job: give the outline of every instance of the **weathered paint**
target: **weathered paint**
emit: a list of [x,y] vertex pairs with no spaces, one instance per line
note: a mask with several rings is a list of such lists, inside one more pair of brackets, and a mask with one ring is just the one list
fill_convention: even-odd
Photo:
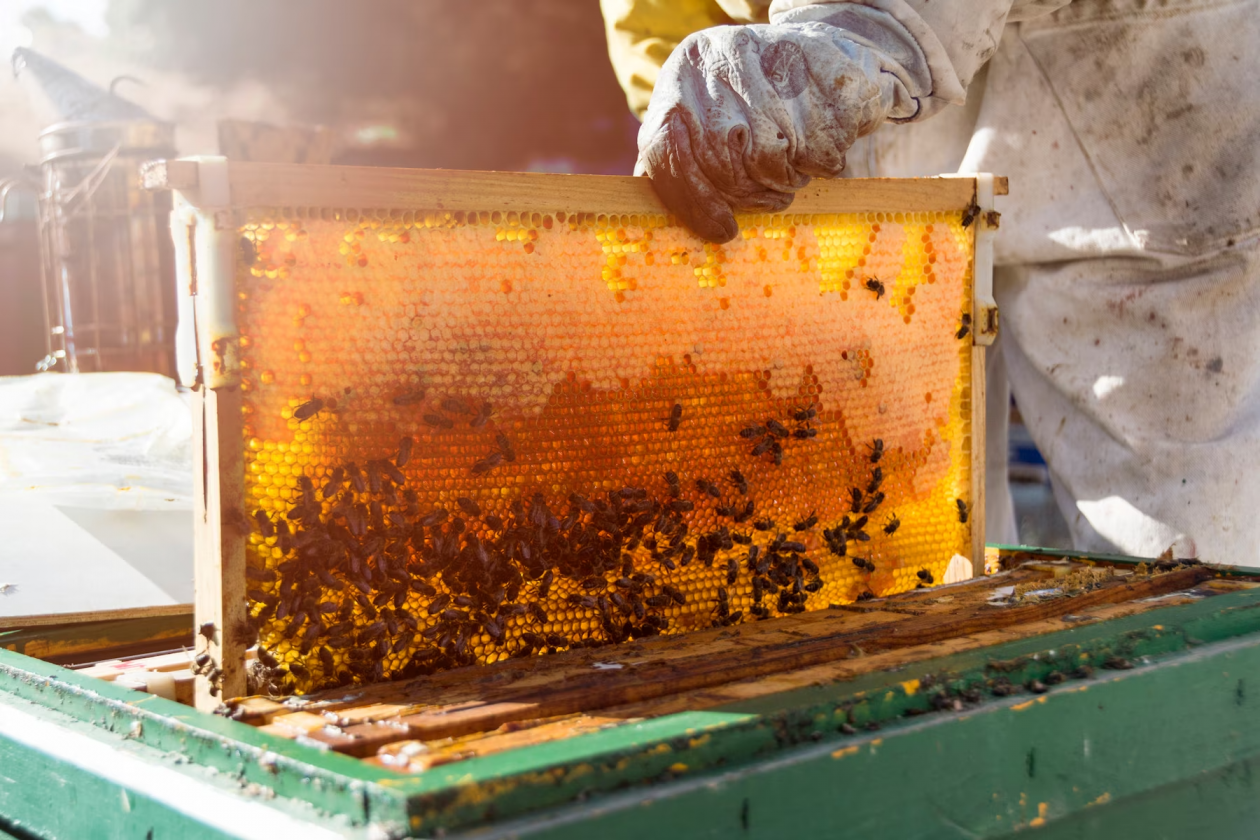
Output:
[[[810,687],[700,712],[684,713],[471,760],[408,778],[261,733],[254,729],[10,654],[0,653],[0,702],[5,691],[123,735],[139,720],[134,742],[187,756],[188,760],[346,816],[358,825],[377,820],[422,834],[558,808],[600,826],[604,809],[614,809],[640,831],[675,816],[667,803],[696,786],[724,791],[729,773],[758,777],[757,789],[744,792],[754,815],[798,802],[802,796],[852,798],[878,775],[889,792],[866,791],[860,796],[888,808],[900,808],[897,791],[935,788],[962,763],[972,772],[981,772],[975,752],[1018,778],[1034,765],[1041,785],[1055,753],[1038,743],[1034,763],[1017,746],[1021,737],[1064,735],[1075,751],[1058,759],[1060,775],[1091,776],[1115,765],[1116,736],[1106,730],[1077,732],[1071,716],[1046,716],[1075,702],[1085,721],[1096,706],[1137,704],[1118,728],[1133,740],[1151,741],[1147,727],[1167,727],[1166,708],[1188,715],[1199,697],[1174,696],[1178,685],[1162,682],[1135,692],[1136,677],[1147,680],[1207,657],[1216,681],[1225,680],[1233,709],[1251,709],[1233,672],[1254,673],[1260,659],[1246,661],[1228,645],[1260,644],[1260,593],[1245,590],[1159,611],[1158,630],[1149,614],[1082,626],[1049,635],[916,664],[899,673],[872,673],[851,681]],[[1050,826],[1106,793],[1119,799],[1145,789],[1158,777],[1171,784],[1205,768],[1168,771],[1168,758],[1154,755],[1132,786],[1077,784],[1079,792],[1057,788],[1032,800],[1047,803]],[[1003,806],[1019,797],[999,775],[992,784],[958,791],[975,811],[960,821],[983,835],[997,825],[1013,826],[1037,818],[1037,812]],[[1018,687],[1057,671],[1070,678],[1017,714],[1008,713],[1029,697],[995,698],[992,688],[999,679]],[[1260,751],[1260,721],[1216,716],[1200,738],[1242,728]],[[1071,677],[1073,668],[1122,656],[1137,662],[1136,669]],[[1235,758],[1219,740],[1196,750],[1221,765]],[[935,701],[966,697],[966,715],[935,712]],[[841,777],[817,765],[798,777],[795,768],[823,758]],[[702,837],[732,826],[715,820],[697,828]],[[625,812],[617,791],[626,789],[637,804]],[[989,790],[1001,792],[992,808],[978,806]],[[919,778],[919,764],[939,769],[938,775]],[[645,785],[651,785],[651,807],[640,801]],[[862,731],[868,726],[882,729],[879,738]],[[782,794],[767,799],[762,788]]]

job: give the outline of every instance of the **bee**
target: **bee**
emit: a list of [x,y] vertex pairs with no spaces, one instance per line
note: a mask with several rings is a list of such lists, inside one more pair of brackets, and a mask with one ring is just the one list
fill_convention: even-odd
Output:
[[917,578],[927,584],[934,584],[934,578],[931,572],[928,569],[924,568],[917,571],[916,576]]
[[768,419],[766,422],[766,427],[769,433],[774,436],[780,438],[787,438],[790,434],[789,430],[775,419]]
[[809,516],[795,523],[793,527],[796,532],[804,531],[814,527],[818,523],[818,518],[815,511],[812,511]]
[[376,462],[377,470],[382,473],[395,485],[400,487],[406,484],[406,477],[398,468],[395,464],[387,460]]
[[489,514],[483,517],[484,524],[489,528],[496,531],[502,531],[504,528],[504,520],[498,516],[493,514]]
[[293,418],[302,421],[307,420],[319,413],[324,407],[324,400],[317,398],[312,399],[300,405],[292,411]]
[[816,593],[823,587],[823,583],[820,578],[814,577],[803,586],[804,590],[809,593]]
[[976,219],[980,212],[980,207],[974,202],[967,207],[963,214],[961,222],[963,228],[969,227]]
[[721,490],[714,484],[703,478],[699,478],[694,482],[697,488],[700,492],[705,493],[715,498],[721,498]]
[[754,522],[753,527],[759,531],[768,531],[773,529],[776,523],[771,518],[764,518]]
[[355,462],[348,462],[345,466],[345,471],[351,482],[355,492],[360,493],[366,492],[367,486],[363,475]]
[[967,503],[960,499],[955,500],[958,513],[959,522],[963,524],[967,524],[969,509]]
[[529,631],[521,633],[521,640],[531,647],[544,647],[546,644],[545,639],[542,635]]
[[676,512],[685,512],[694,510],[695,505],[692,501],[678,499],[668,503],[667,507]]
[[529,604],[527,608],[529,615],[540,624],[546,624],[549,620],[549,616],[541,605],[535,602]]
[[437,615],[445,610],[452,600],[450,595],[446,593],[442,593],[435,598],[426,608],[428,615],[433,616]]
[[884,440],[876,438],[870,448],[870,462],[874,464],[878,463],[884,454]]
[[810,427],[806,427],[793,430],[792,434],[794,438],[803,440],[807,439],[811,439],[817,435],[818,431],[817,429]]
[[955,335],[956,339],[963,339],[969,334],[971,326],[971,315],[965,312],[961,317],[961,324]]
[[507,436],[501,432],[496,432],[496,445],[501,453],[506,457],[513,454],[513,457],[507,459],[510,461],[514,459],[513,448]]
[[462,399],[447,397],[442,400],[440,404],[442,410],[454,414],[469,414],[473,413]]
[[417,522],[423,527],[434,527],[447,519],[450,513],[443,508],[438,507]]
[[758,443],[751,449],[750,454],[754,457],[759,457],[769,451],[775,442],[771,438],[766,438]]
[[261,533],[264,538],[272,538],[275,534],[275,529],[271,520],[263,510],[259,510],[255,512],[254,517],[259,527]]
[[737,532],[732,532],[730,536],[735,543],[743,545],[751,545],[752,541],[751,535]]
[[572,644],[569,639],[561,634],[551,633],[545,636],[546,645],[553,648],[561,648],[568,647]]
[[869,497],[862,509],[862,513],[867,514],[873,513],[885,499],[885,494],[881,491]]
[[680,480],[676,472],[671,471],[666,471],[664,477],[670,493],[671,497],[676,498],[681,494]]
[[414,442],[412,436],[404,436],[400,439],[397,453],[394,460],[395,466],[399,468],[406,466],[410,459]]
[[472,499],[465,497],[460,497],[456,499],[457,505],[466,513],[472,516],[481,516],[481,510],[478,504]]
[[213,640],[216,630],[216,624],[212,621],[201,624],[198,631],[199,635],[206,639],[207,643],[209,643]]
[[644,599],[647,606],[653,608],[662,608],[670,605],[673,600],[671,596],[665,593],[661,593]]
[[885,534],[890,535],[894,534],[901,524],[899,519],[894,512],[892,517],[884,527]]
[[729,479],[741,495],[746,495],[749,488],[748,482],[743,475],[738,469],[732,469],[729,474]]
[[686,598],[684,593],[677,588],[669,585],[662,585],[662,591],[672,599],[677,604],[681,606],[686,604]]
[[875,293],[878,301],[886,291],[885,286],[878,278],[868,278],[864,284],[865,288]]
[[438,429],[451,429],[454,425],[453,421],[440,415],[431,413],[425,413],[422,419],[425,424]]
[[734,557],[728,559],[727,568],[727,575],[726,580],[728,585],[733,585],[738,578],[739,566],[738,560]]
[[241,256],[246,267],[252,267],[257,261],[258,257],[256,245],[249,237],[241,237],[239,241],[239,247]]
[[817,413],[816,407],[811,405],[809,407],[795,410],[793,417],[796,422],[803,423],[808,421],[816,417]]
[[479,428],[485,425],[488,421],[492,413],[491,402],[484,401],[469,424],[473,428]]
[[851,504],[851,512],[857,513],[861,512],[863,499],[864,494],[860,488],[854,487],[850,488]]
[[470,472],[474,475],[483,475],[501,464],[506,456],[500,452],[492,452],[484,458],[476,461],[470,469]]
[[714,511],[718,516],[729,517],[733,515],[734,511],[732,507],[728,505],[719,505],[715,507]]
[[758,439],[762,437],[766,434],[766,426],[751,425],[742,429],[739,433],[742,438],[749,439]]
[[409,406],[423,401],[426,396],[426,392],[423,388],[411,391],[402,393],[393,397],[393,404],[400,406]]
[[673,432],[677,431],[680,425],[682,417],[683,409],[681,403],[675,403],[672,408],[669,417],[666,419],[668,431]]
[[685,567],[690,564],[696,555],[696,551],[695,547],[689,545],[684,547],[683,551],[678,562],[679,565]]

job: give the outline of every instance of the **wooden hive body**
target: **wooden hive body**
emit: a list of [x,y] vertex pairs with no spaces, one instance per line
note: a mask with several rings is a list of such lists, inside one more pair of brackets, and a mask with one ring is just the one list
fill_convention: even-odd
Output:
[[784,214],[741,218],[742,237],[719,247],[697,239],[667,216],[644,179],[234,164],[206,159],[168,163],[149,178],[178,192],[173,224],[183,289],[181,373],[198,391],[197,621],[210,665],[198,688],[202,707],[245,692],[245,650],[256,638],[279,665],[260,674],[263,689],[288,692],[407,676],[536,653],[765,619],[941,581],[953,557],[983,564],[983,348],[997,328],[989,290],[992,178],[817,182]]

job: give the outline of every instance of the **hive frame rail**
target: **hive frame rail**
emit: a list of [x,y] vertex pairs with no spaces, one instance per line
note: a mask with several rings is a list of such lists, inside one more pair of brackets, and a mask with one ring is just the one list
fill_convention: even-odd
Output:
[[[195,572],[196,652],[207,652],[219,670],[217,691],[204,674],[196,679],[196,707],[213,711],[224,698],[246,694],[246,651],[250,644],[245,572],[248,525],[244,515],[244,446],[242,442],[241,377],[235,309],[234,249],[237,237],[233,207],[357,207],[364,217],[386,218],[406,210],[518,210],[548,212],[558,206],[599,208],[606,213],[667,213],[647,179],[622,176],[585,176],[227,162],[223,157],[200,157],[148,163],[141,175],[145,188],[174,191],[172,227],[178,277],[179,327],[176,340],[178,377],[194,390]],[[992,199],[1007,192],[1007,178],[981,174],[941,178],[816,180],[796,195],[792,213],[941,212],[971,211],[976,225],[973,271],[971,410],[972,568],[975,576],[984,574],[985,386],[984,349],[995,340],[999,321],[992,296],[993,236],[999,222]]]

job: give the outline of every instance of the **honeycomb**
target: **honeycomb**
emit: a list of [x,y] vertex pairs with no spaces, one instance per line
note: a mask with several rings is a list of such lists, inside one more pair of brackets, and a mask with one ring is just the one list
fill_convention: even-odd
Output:
[[970,312],[973,233],[959,213],[746,216],[740,237],[724,246],[704,243],[665,216],[561,212],[376,212],[256,209],[241,212],[237,280],[245,442],[250,616],[259,634],[264,682],[297,691],[431,673],[439,669],[761,619],[907,590],[940,580],[953,554],[970,554]]

